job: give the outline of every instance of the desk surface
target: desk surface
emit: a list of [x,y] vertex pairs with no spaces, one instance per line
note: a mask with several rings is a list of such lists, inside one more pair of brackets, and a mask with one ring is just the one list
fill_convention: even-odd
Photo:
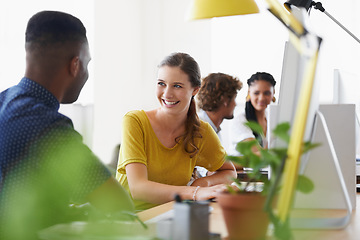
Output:
[[[358,193],[356,197],[357,206],[353,211],[350,223],[346,228],[338,230],[293,230],[295,240],[306,240],[310,239],[325,240],[358,240],[360,236],[360,194]],[[226,227],[223,219],[222,212],[220,208],[217,203],[212,203],[209,205],[213,207],[213,211],[211,212],[209,221],[210,223],[209,227],[210,231],[216,233],[220,233],[223,239],[226,239],[227,235]],[[144,211],[138,213],[141,220],[146,221],[166,212],[172,209],[173,205],[173,201]],[[310,211],[318,217],[326,215],[335,217],[341,215],[343,215],[345,211],[339,210],[312,210]],[[295,215],[300,215],[300,212],[295,212],[294,211]]]

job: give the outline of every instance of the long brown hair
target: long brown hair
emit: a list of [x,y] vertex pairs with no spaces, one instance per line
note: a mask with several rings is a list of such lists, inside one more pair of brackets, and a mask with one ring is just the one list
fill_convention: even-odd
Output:
[[[187,74],[192,87],[201,87],[201,78],[200,69],[196,61],[189,55],[185,53],[173,53],[163,59],[158,66],[159,68],[165,66],[175,67],[179,67],[183,72]],[[192,97],[187,115],[187,118],[185,124],[185,131],[184,135],[177,137],[176,140],[177,142],[182,138],[184,142],[184,148],[186,152],[190,154],[190,157],[193,157],[197,154],[199,150],[194,141],[195,137],[202,137],[199,131],[200,125],[200,121],[198,116],[196,112],[196,106],[194,97]]]

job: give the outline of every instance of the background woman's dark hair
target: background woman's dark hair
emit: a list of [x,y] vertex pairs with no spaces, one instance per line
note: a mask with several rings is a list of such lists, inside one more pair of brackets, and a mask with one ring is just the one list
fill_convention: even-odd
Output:
[[[274,87],[276,84],[276,82],[272,75],[268,73],[264,72],[258,72],[254,74],[247,80],[248,87],[250,87],[253,83],[254,82],[258,80],[262,80],[268,82]],[[249,121],[253,121],[258,122],[255,112],[255,109],[252,104],[250,100],[249,99],[246,103],[245,107],[246,119]],[[254,132],[253,133],[256,138],[258,138],[258,134]],[[262,145],[262,142],[260,142],[260,145]]]
[[230,76],[230,75],[222,73],[212,73],[205,77],[202,81],[202,85],[200,90],[197,95],[198,102],[198,106],[205,111],[216,111],[223,105],[224,101],[230,102],[237,94],[237,93],[242,87],[242,82],[238,78]]
[[[185,53],[172,53],[163,60],[158,66],[159,68],[165,66],[175,67],[179,67],[183,72],[187,74],[192,87],[201,87],[201,78],[200,69],[196,61],[189,55]],[[187,115],[187,119],[185,125],[185,134],[176,139],[177,142],[182,136],[184,140],[184,147],[186,152],[190,154],[190,157],[194,157],[198,152],[198,148],[195,144],[194,137],[201,137],[199,130],[200,126],[200,121],[197,115],[196,110],[196,106],[195,101],[193,96],[191,101]]]

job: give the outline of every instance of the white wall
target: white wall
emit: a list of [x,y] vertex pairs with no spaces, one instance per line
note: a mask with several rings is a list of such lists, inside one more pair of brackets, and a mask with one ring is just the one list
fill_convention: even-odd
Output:
[[[45,0],[20,0],[14,1],[0,0],[0,85],[0,91],[17,84],[24,75],[25,71],[25,32],[27,23],[30,17],[39,11],[48,10],[54,10],[67,12],[79,18],[84,24],[87,30],[87,34],[90,46],[90,51],[93,52],[94,20],[94,0],[51,0],[53,1]],[[77,102],[85,104],[93,102],[93,82],[92,63],[90,63],[89,68],[90,76],[88,81],[81,93]]]
[[[244,103],[247,92],[246,80],[254,73],[258,71],[266,71],[272,74],[277,81],[276,91],[275,96],[278,98],[281,76],[283,54],[285,41],[288,41],[288,33],[286,28],[270,13],[266,9],[266,5],[262,0],[257,0],[260,10],[259,14],[232,17],[220,18],[212,20],[212,71],[220,71],[238,76],[243,82],[244,86],[238,95],[237,100],[238,105],[237,110],[244,107]],[[319,101],[322,103],[331,103],[333,98],[334,73],[334,69],[338,69],[345,70],[352,73],[356,73],[360,66],[360,45],[326,15],[318,10],[312,9],[308,19],[309,30],[324,38],[321,46],[316,76],[319,83]],[[342,0],[340,5],[338,1],[332,0],[322,1],[324,7],[327,11],[356,35],[360,38],[360,4],[358,0]],[[226,148],[230,147],[229,136],[231,136],[231,122],[225,120],[222,125],[223,137],[223,142]],[[360,78],[357,78],[359,84],[353,87],[360,88]]]
[[[56,0],[10,1],[0,0],[0,91],[17,83],[24,74],[24,34],[27,21],[35,12],[46,9],[66,11],[80,18],[84,23],[87,29],[93,59],[90,64],[90,78],[80,96],[79,104],[94,103],[94,127],[92,147],[95,152],[105,162],[109,162],[114,147],[121,139],[121,119],[126,112],[133,109],[151,109],[157,106],[154,90],[158,63],[167,55],[175,51],[187,52],[199,62],[203,76],[211,72],[221,71],[237,76],[245,83],[247,78],[256,71],[269,71],[280,82],[284,44],[288,36],[285,28],[264,7],[264,1],[256,0],[261,9],[260,14],[188,22],[183,19],[190,0]],[[333,89],[333,70],[337,68],[352,73],[358,73],[360,54],[360,45],[323,13],[313,9],[308,20],[312,30],[324,39],[319,58],[317,76],[321,82],[320,101],[331,102]],[[326,10],[352,31],[356,35],[360,38],[360,4],[358,0],[342,0],[340,5],[336,0],[322,1]],[[229,121],[223,121],[223,139],[226,143],[229,130]],[[239,104],[243,103],[247,90],[245,85],[237,100]]]
[[[320,79],[321,84],[320,99],[322,102],[331,103],[333,95],[333,89],[334,69],[340,69],[352,73],[358,73],[358,69],[360,68],[360,44],[356,41],[328,17],[323,13],[317,10],[313,9],[310,15],[309,22],[313,28],[313,31],[323,38],[323,41],[320,52],[318,66],[318,76]],[[351,31],[359,38],[360,36],[360,18],[359,14],[360,10],[360,2],[357,0],[342,0],[340,5],[340,1],[332,0],[328,0],[323,2],[322,0],[324,9]]]
[[[238,77],[243,83],[243,87],[239,92],[236,101],[237,102],[236,113],[245,107],[245,99],[248,91],[247,80],[251,75],[257,72],[268,72],[272,74],[277,82],[275,89],[275,95],[278,96],[281,76],[285,40],[288,40],[288,31],[277,19],[266,10],[264,5],[261,1],[257,1],[261,12],[257,14],[229,17],[213,19],[212,22],[212,72],[224,72]],[[222,130],[222,142],[224,146],[228,151],[232,145],[231,143],[232,125],[230,120],[224,120],[221,126]]]
[[185,22],[184,15],[190,0],[95,0],[95,27],[96,31],[94,60],[95,68],[95,99],[94,112],[95,116],[94,123],[94,151],[105,163],[110,161],[113,149],[117,143],[121,142],[121,118],[127,111],[135,109],[150,109],[158,106],[155,96],[155,91],[157,71],[157,65],[167,55],[173,52],[187,52],[197,60],[203,72],[209,72],[211,60],[211,30],[209,21]]
[[[87,30],[87,35],[90,46],[90,51],[93,52],[94,20],[94,1],[90,0],[65,0],[59,1],[37,0],[27,1],[29,0],[11,1],[0,0],[0,91],[17,84],[24,75],[25,69],[25,32],[27,23],[30,17],[39,11],[48,10],[53,10],[67,12],[79,18],[83,23]],[[94,79],[93,68],[93,63],[90,61],[89,68],[90,76],[79,97],[76,103],[72,105],[68,104],[61,106],[59,111],[68,116],[72,119],[75,127],[83,136],[85,143],[90,147],[92,146],[93,118],[92,104],[94,99],[93,92],[93,83]]]

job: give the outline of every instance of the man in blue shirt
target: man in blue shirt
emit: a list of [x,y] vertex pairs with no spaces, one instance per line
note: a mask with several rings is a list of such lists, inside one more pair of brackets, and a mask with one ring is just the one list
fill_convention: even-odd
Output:
[[36,14],[29,20],[26,31],[26,67],[25,76],[19,84],[0,93],[0,239],[37,239],[37,231],[43,228],[57,223],[71,220],[67,211],[70,203],[80,203],[89,202],[102,211],[109,212],[124,210],[133,211],[133,205],[128,195],[112,176],[107,169],[83,142],[80,134],[75,131],[71,120],[58,112],[59,103],[71,103],[77,100],[81,90],[88,78],[88,64],[91,59],[85,28],[79,19],[66,13],[51,11],[44,11]]

